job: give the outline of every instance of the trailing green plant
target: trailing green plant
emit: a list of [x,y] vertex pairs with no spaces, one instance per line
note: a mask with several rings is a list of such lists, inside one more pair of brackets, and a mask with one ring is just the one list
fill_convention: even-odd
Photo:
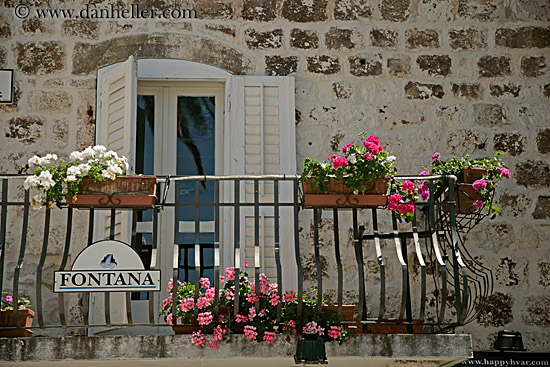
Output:
[[346,187],[362,192],[369,187],[368,181],[380,178],[387,178],[395,175],[396,170],[393,164],[396,158],[384,150],[377,136],[370,136],[365,138],[365,134],[360,134],[363,140],[363,146],[358,145],[351,143],[346,144],[342,149],[342,156],[333,155],[329,157],[327,161],[319,162],[310,157],[304,159],[303,171],[301,177],[302,181],[311,180],[313,187],[327,192],[329,182],[336,179],[337,180],[345,179],[344,183]]
[[68,197],[77,196],[83,177],[90,177],[93,183],[105,182],[109,179],[114,179],[118,176],[125,174],[128,168],[128,159],[124,157],[119,157],[115,151],[108,151],[101,144],[93,147],[88,147],[81,152],[75,151],[71,153],[68,159],[59,159],[56,154],[48,154],[44,157],[34,156],[28,160],[27,164],[22,168],[22,172],[32,174],[24,181],[24,188],[38,190],[38,194],[32,196],[31,203],[34,209],[39,209],[44,205],[51,208],[55,204],[60,207],[62,201]]

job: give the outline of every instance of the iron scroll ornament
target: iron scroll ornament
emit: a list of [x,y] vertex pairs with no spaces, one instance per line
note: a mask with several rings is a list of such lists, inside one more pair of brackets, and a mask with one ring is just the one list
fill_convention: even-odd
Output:
[[121,204],[121,200],[115,196],[120,195],[126,195],[139,194],[148,195],[151,191],[154,185],[156,184],[155,181],[147,178],[141,178],[139,184],[142,188],[139,190],[128,190],[112,192],[112,193],[102,191],[86,189],[78,193],[84,195],[99,195],[103,196],[98,199],[98,204],[103,206],[112,205],[116,206]]

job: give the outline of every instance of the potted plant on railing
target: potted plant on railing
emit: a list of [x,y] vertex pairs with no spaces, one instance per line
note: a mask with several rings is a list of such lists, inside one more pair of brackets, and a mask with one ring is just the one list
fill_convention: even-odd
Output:
[[[435,153],[432,157],[432,168],[430,173],[433,175],[454,175],[458,178],[455,190],[455,196],[457,213],[466,214],[471,214],[485,210],[490,214],[497,215],[500,209],[493,202],[494,192],[499,181],[503,178],[510,178],[511,174],[499,157],[503,153],[497,152],[493,158],[473,159],[468,156],[462,157],[453,157],[446,161],[440,160],[440,153]],[[436,193],[441,192],[444,184],[440,181],[435,181],[435,187]]]
[[[26,328],[32,326],[32,322],[35,315],[34,311],[30,309],[30,300],[26,297],[22,296],[18,298],[18,305],[19,323],[22,328],[18,329],[0,329],[0,337],[29,337],[32,335],[32,331]],[[1,302],[0,327],[16,327],[15,312],[14,310],[13,297],[5,292],[2,293]]]
[[[244,333],[247,339],[272,344],[282,338],[286,340],[291,336],[314,330],[328,340],[334,340],[340,343],[344,341],[348,334],[339,323],[336,315],[327,316],[316,312],[316,301],[312,298],[304,297],[303,310],[305,326],[299,331],[296,316],[297,299],[295,291],[287,291],[280,296],[278,292],[276,283],[270,283],[268,278],[264,274],[260,274],[259,293],[256,293],[256,284],[248,280],[246,272],[241,271],[238,277],[234,268],[230,267],[226,269],[225,277],[219,277],[224,284],[219,291],[219,310],[217,319],[215,315],[215,289],[207,278],[201,278],[199,294],[196,303],[198,310],[198,316],[195,321],[194,315],[195,299],[195,286],[189,283],[178,282],[177,317],[182,326],[174,323],[172,310],[173,300],[171,295],[163,301],[163,308],[160,313],[168,324],[172,325],[176,334],[191,333],[191,343],[204,348],[207,344],[207,339],[212,338],[208,343],[209,348],[216,348],[221,340],[227,340],[231,333]],[[239,297],[238,314],[234,318],[235,287],[238,283],[239,289]],[[168,290],[172,292],[173,282],[168,284]],[[281,312],[278,320],[277,313],[279,306]],[[210,337],[206,334],[214,334]]]
[[309,207],[371,207],[387,205],[387,188],[389,178],[395,174],[393,163],[396,158],[385,151],[376,136],[370,136],[366,138],[362,135],[363,140],[363,147],[350,142],[342,148],[342,156],[332,155],[327,161],[319,162],[310,157],[305,159],[301,177],[304,193],[304,206]]
[[72,152],[67,160],[58,158],[57,154],[48,154],[43,157],[35,156],[29,159],[27,164],[21,171],[32,174],[24,181],[24,189],[38,189],[38,194],[32,196],[31,203],[34,208],[38,209],[45,205],[50,208],[55,204],[60,207],[62,201],[66,199],[68,206],[81,207],[104,207],[108,208],[123,207],[150,207],[155,201],[155,196],[157,181],[155,176],[124,176],[128,169],[128,161],[126,157],[119,157],[115,151],[107,151],[104,146],[89,147],[80,152]]

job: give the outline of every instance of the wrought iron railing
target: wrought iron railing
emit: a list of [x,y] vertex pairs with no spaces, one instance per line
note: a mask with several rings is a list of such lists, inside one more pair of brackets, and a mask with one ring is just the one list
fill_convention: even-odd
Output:
[[[283,264],[293,267],[297,278],[298,318],[302,311],[302,296],[307,285],[315,285],[318,299],[322,299],[328,290],[323,275],[321,244],[323,240],[333,241],[337,283],[335,290],[338,315],[342,314],[345,289],[355,289],[357,310],[354,324],[403,324],[412,332],[413,325],[424,325],[424,332],[433,332],[470,322],[492,291],[492,272],[471,255],[465,246],[456,222],[454,190],[443,190],[448,194],[432,195],[426,202],[418,202],[412,223],[399,223],[394,215],[383,207],[369,208],[322,208],[306,209],[302,206],[299,176],[266,175],[261,176],[209,176],[161,177],[157,203],[149,211],[150,256],[146,258],[150,269],[159,269],[158,250],[173,248],[172,277],[178,279],[180,267],[181,210],[193,211],[193,236],[195,285],[203,273],[201,254],[201,211],[213,210],[212,220],[213,276],[217,302],[223,254],[232,254],[229,261],[238,274],[246,256],[241,234],[242,211],[247,209],[253,220],[253,268],[256,288],[260,284],[258,275],[262,272],[260,220],[262,209],[269,208],[273,218],[275,271],[278,288],[282,293],[285,274],[281,257],[281,231],[292,232],[292,243],[284,243],[284,251],[293,251],[295,264]],[[0,290],[11,290],[15,305],[21,293],[31,297],[37,314],[34,329],[145,326],[166,326],[158,316],[159,300],[148,294],[148,322],[134,322],[131,292],[125,292],[125,322],[112,322],[112,308],[121,306],[120,302],[113,304],[110,294],[106,292],[103,300],[104,320],[90,322],[89,293],[81,292],[80,321],[67,319],[68,297],[62,293],[53,294],[53,285],[47,272],[68,270],[69,257],[75,256],[75,236],[89,247],[97,240],[97,213],[103,209],[93,208],[78,210],[64,205],[60,208],[46,208],[36,212],[31,209],[30,193],[21,186],[25,175],[1,175],[0,230]],[[142,209],[111,210],[106,240],[116,238],[117,219],[125,212],[130,214],[129,245],[136,250]],[[174,243],[161,243],[159,239],[159,215],[172,212]],[[454,187],[456,178],[452,176],[400,176],[397,180],[425,180],[433,194],[435,181],[439,180],[446,187]],[[308,283],[303,262],[304,249],[313,246],[315,262],[315,281]],[[351,267],[341,253],[352,250],[355,260],[357,284],[352,287],[346,281],[345,267]],[[331,217],[333,238],[322,239],[319,229],[322,216]],[[352,231],[352,243],[341,245],[342,227]],[[201,200],[201,187],[214,190],[208,201]],[[311,244],[302,231],[312,223],[313,236]],[[186,192],[193,200],[182,200],[182,196],[170,194],[172,189],[175,193]],[[375,264],[366,275],[365,264],[374,258]],[[236,289],[234,313],[238,313],[238,289]],[[280,220],[283,216],[292,228],[282,227]],[[232,239],[222,238],[222,231],[230,231]],[[181,188],[189,182],[194,189],[186,191]],[[37,228],[42,216],[44,222],[40,232]],[[33,240],[33,248],[29,250],[28,241]],[[389,261],[392,253],[396,261]],[[375,289],[370,295],[366,289]]]

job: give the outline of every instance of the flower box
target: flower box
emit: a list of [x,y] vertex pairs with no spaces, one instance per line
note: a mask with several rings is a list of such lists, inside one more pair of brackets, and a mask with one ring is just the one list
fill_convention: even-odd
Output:
[[67,203],[69,207],[82,208],[148,208],[153,206],[156,200],[156,194],[157,178],[154,176],[119,176],[114,180],[110,180],[100,183],[93,183],[90,178],[83,178],[82,183],[77,196],[67,198]]
[[[0,329],[0,337],[28,337],[32,336],[33,332],[29,329],[22,328],[20,329]],[[0,317],[0,327],[15,327],[16,325],[14,318],[15,314],[14,310],[2,310]],[[32,325],[33,318],[35,315],[34,311],[30,309],[18,309],[21,327],[31,327]]]
[[[392,318],[390,319],[385,319],[381,320],[381,323],[370,323],[365,325],[367,333],[376,334],[408,334],[408,325],[400,324],[392,324],[389,322],[395,322],[398,319]],[[423,325],[419,324],[412,324],[412,334],[421,334],[423,331]],[[378,321],[378,318],[368,318],[367,321]],[[418,320],[413,320],[412,323],[418,322]]]
[[487,170],[483,168],[463,168],[458,178],[457,186],[455,189],[455,196],[457,213],[464,214],[471,214],[479,209],[472,204],[477,200],[480,200],[480,196],[472,186],[475,181],[481,179],[487,172]]
[[327,191],[323,191],[313,187],[312,179],[302,181],[304,194],[303,197],[303,203],[306,208],[337,207],[363,207],[361,208],[383,206],[387,204],[388,194],[387,196],[388,179],[375,179],[366,182],[366,189],[360,193],[344,185],[345,179],[339,180],[333,180],[329,182]]

